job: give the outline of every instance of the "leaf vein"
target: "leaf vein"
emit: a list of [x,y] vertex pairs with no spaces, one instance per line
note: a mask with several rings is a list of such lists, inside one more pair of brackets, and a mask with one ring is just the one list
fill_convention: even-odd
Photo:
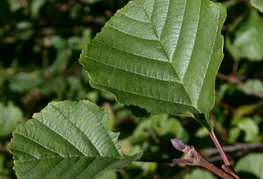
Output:
[[133,20],[137,22],[145,23],[150,24],[150,22],[148,21],[141,21],[138,19],[133,18],[129,16],[122,12],[121,13],[121,14],[129,19]]
[[135,37],[141,40],[154,41],[158,41],[158,39],[156,38],[144,38],[141,36],[137,36],[134,34],[129,33],[126,31],[124,31],[110,24],[108,24],[108,28],[109,27],[115,30],[124,34],[128,36]]
[[[157,38],[159,43],[161,47],[161,48],[164,53],[166,57],[166,61],[170,63],[171,65],[170,60],[168,53],[165,49],[163,42],[162,43],[160,36],[159,38],[157,30],[154,28],[153,24],[152,19],[152,18],[147,15],[146,10],[142,7],[147,17],[151,23],[150,23],[153,30],[155,34],[156,38],[156,40]],[[177,73],[173,67],[174,71],[174,73],[177,79],[180,79]],[[164,19],[167,19],[167,15],[166,18]],[[154,14],[154,13],[155,12],[151,13]],[[169,5],[170,7],[170,2]],[[154,12],[154,9],[153,10]]]
[[88,59],[89,59],[96,62],[112,68],[115,69],[116,69],[127,72],[132,73],[136,75],[142,76],[148,78],[156,80],[164,81],[169,82],[174,82],[180,84],[182,84],[175,80],[161,78],[155,77],[140,73],[133,71],[123,68],[122,68],[112,65],[111,64],[96,60],[95,58],[88,57]]
[[[53,172],[56,168],[56,167],[60,165],[60,163],[62,163],[64,159],[62,157],[61,159],[58,163],[57,162],[55,167],[48,167],[50,168],[46,167],[45,170],[46,168],[45,173],[46,174],[40,177],[45,178],[47,177],[45,176],[48,176],[51,172],[52,174],[52,170]],[[46,170],[49,169],[49,171]],[[51,174],[51,176],[52,176],[52,175]],[[62,177],[61,176],[61,178],[62,178]]]
[[105,86],[105,87],[113,89],[119,91],[132,94],[132,95],[141,96],[139,97],[144,97],[152,99],[161,101],[165,102],[169,102],[175,104],[186,105],[184,106],[194,107],[195,109],[195,106],[189,105],[190,104],[174,101],[172,101],[164,99],[158,98],[154,96],[151,96],[143,94],[144,95],[135,92],[123,90],[124,89],[119,89],[114,87],[108,86],[104,85],[106,84],[94,83],[93,81],[93,84],[96,84],[100,86]]
[[[21,150],[20,150],[17,148],[12,148],[12,153],[16,153],[13,151],[19,151],[17,152],[23,153],[32,157],[33,158],[38,159],[38,158],[31,154],[25,151]],[[16,160],[16,162],[19,162],[19,160]],[[23,137],[24,137],[24,136],[23,135]]]
[[[101,155],[101,154],[94,144],[91,141],[86,134],[82,131],[68,118],[63,114],[64,113],[60,111],[58,107],[57,109],[54,105],[51,105],[56,111],[60,113],[60,115],[61,115],[69,122],[79,131],[80,131],[80,133],[84,135],[89,142],[89,143],[93,144],[91,145],[99,155]],[[51,130],[55,132],[54,133],[58,134],[60,137],[64,139],[76,149],[85,156],[86,154],[82,152],[79,148],[76,147],[78,146],[73,145],[75,144],[69,141],[61,135],[54,130],[53,129]],[[48,125],[47,127],[49,127]]]
[[163,58],[162,60],[155,58],[152,57],[150,58],[146,56],[140,55],[142,54],[134,53],[133,51],[133,53],[130,51],[126,51],[122,49],[119,49],[119,48],[112,45],[110,45],[97,41],[95,42],[101,44],[102,44],[109,48],[115,49],[115,50],[119,51],[132,55],[139,57],[145,58],[151,60],[161,62],[167,62],[166,58],[165,61]]
[[[104,118],[102,117],[103,118],[99,120],[99,122],[103,127],[104,131],[109,139],[110,140],[104,140],[108,142],[110,141],[112,144],[113,147],[114,145],[114,148],[119,155],[122,155],[118,152],[120,151],[116,148],[116,146],[111,138],[110,134],[108,132],[107,128],[105,127],[105,123],[102,119]],[[81,103],[81,104],[87,108],[87,106],[83,103]],[[95,114],[94,115],[95,117]]]
[[[52,149],[45,146],[38,141],[37,141],[33,139],[28,136],[25,135],[21,133],[16,132],[16,134],[21,136],[33,142],[43,148],[49,150],[47,151],[51,151],[51,152],[60,156],[62,156],[60,154],[55,151],[52,150]],[[34,157],[37,158],[39,157]]]

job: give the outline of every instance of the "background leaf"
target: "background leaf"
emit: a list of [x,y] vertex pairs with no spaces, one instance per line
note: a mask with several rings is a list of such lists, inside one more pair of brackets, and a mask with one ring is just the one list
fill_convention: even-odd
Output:
[[230,132],[229,141],[231,142],[236,141],[237,137],[239,137],[241,131],[244,131],[245,133],[244,141],[249,142],[258,142],[260,141],[260,137],[258,136],[259,130],[259,129],[256,123],[250,118],[240,117],[242,118],[236,118],[231,121],[231,124],[236,127],[231,129]]
[[91,85],[96,88],[109,90],[114,93],[119,101],[126,105],[137,105],[152,113],[167,113],[171,114],[178,113],[189,116],[193,116],[203,125],[210,129],[208,118],[208,114],[214,104],[214,90],[215,76],[223,57],[222,48],[222,37],[220,33],[221,28],[226,15],[225,9],[222,5],[213,3],[206,0],[160,0],[156,1],[148,0],[136,0],[131,2],[122,9],[118,11],[110,21],[105,25],[103,29],[82,53],[80,61],[89,73]]
[[240,177],[247,178],[255,179],[259,179],[263,178],[263,172],[262,168],[263,164],[263,154],[260,154],[252,153],[240,159],[236,165],[236,167],[235,168],[238,173],[239,175],[240,173]]
[[230,53],[233,57],[235,60],[239,60],[243,58],[246,58],[252,61],[261,61],[263,58],[263,41],[257,39],[263,39],[263,20],[257,12],[256,10],[252,10],[249,14],[242,22],[234,32],[232,39],[228,36],[227,35],[226,42],[226,46]]
[[250,1],[252,5],[253,6],[259,10],[259,11],[263,13],[263,0],[252,0]]
[[3,106],[5,105],[0,104],[0,137],[11,135],[12,131],[15,130],[15,129],[23,119],[23,114],[21,110],[17,107],[11,104],[8,104],[8,106]]
[[199,178],[202,179],[200,178],[207,179],[216,179],[216,178],[213,174],[208,171],[204,169],[194,169],[194,170],[187,174],[183,177],[180,179],[190,179],[197,178],[195,179]]
[[42,79],[39,77],[32,74],[26,73],[22,73],[18,74],[15,74],[17,75],[13,76],[10,82],[10,86],[9,86],[12,91],[18,92],[20,93],[28,91],[32,89],[32,88],[36,88],[38,85],[42,83]]
[[[245,84],[252,89],[261,93],[263,93],[263,82],[261,80],[257,79],[250,79],[246,81]],[[242,86],[238,86],[239,89],[243,91],[247,94],[251,94],[251,90],[248,90],[246,87]]]
[[22,125],[14,131],[12,141],[9,147],[10,151],[14,154],[15,163],[14,168],[19,178],[93,178],[97,178],[103,174],[108,170],[121,167],[139,158],[140,154],[134,155],[130,157],[123,154],[120,147],[117,142],[118,134],[107,131],[105,124],[109,113],[88,101],[82,101],[80,102],[57,102],[51,103],[39,113],[34,115],[35,120],[31,120]]

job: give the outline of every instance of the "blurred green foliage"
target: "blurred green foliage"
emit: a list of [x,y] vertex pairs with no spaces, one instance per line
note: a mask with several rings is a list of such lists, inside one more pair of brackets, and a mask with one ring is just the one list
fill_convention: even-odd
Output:
[[[112,131],[121,131],[120,143],[125,153],[133,153],[137,151],[145,150],[152,156],[156,158],[170,158],[181,157],[181,154],[175,151],[170,144],[170,138],[181,138],[190,145],[194,145],[199,151],[204,151],[202,154],[219,166],[223,163],[217,158],[217,154],[211,155],[208,151],[215,147],[204,129],[194,120],[165,115],[159,115],[151,117],[134,117],[129,109],[114,101],[114,96],[108,92],[95,90],[89,86],[88,77],[78,62],[79,56],[83,47],[99,32],[107,20],[120,8],[126,4],[129,0],[0,0],[0,7],[0,155],[0,178],[16,178],[12,166],[12,156],[6,148],[11,138],[11,132],[17,125],[31,118],[32,114],[41,110],[51,101],[73,100],[88,99],[109,110],[112,114],[107,124]],[[254,166],[262,166],[262,160],[256,160],[263,155],[254,153],[263,153],[263,147],[251,147],[240,149],[234,147],[236,143],[262,143],[263,129],[263,93],[262,89],[263,73],[263,24],[262,5],[259,0],[248,2],[230,0],[232,1],[219,1],[228,7],[228,15],[222,33],[225,37],[225,56],[221,66],[216,84],[217,101],[211,115],[215,130],[222,144],[231,146],[233,150],[229,155],[241,177],[263,178],[262,173]],[[123,178],[127,179],[146,178],[192,178],[197,175],[206,178],[216,178],[203,170],[182,166],[169,166],[164,164],[142,163],[135,163],[120,170],[116,173],[112,172],[104,178]],[[250,167],[246,168],[248,162]]]

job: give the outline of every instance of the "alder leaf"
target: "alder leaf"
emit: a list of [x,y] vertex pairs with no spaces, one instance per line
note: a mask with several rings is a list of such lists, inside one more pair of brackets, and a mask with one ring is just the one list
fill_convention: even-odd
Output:
[[107,22],[103,29],[87,47],[83,51],[80,58],[80,62],[88,72],[91,85],[95,88],[108,90],[115,94],[118,101],[126,105],[136,105],[147,110],[149,112],[155,114],[160,113],[179,114],[195,117],[199,122],[212,131],[209,120],[209,111],[213,108],[215,97],[215,93],[214,89],[215,77],[223,57],[223,39],[220,32],[224,21],[226,17],[226,10],[223,5],[214,3],[207,0],[135,0],[129,2],[125,7],[117,12],[111,20]]
[[119,168],[140,158],[141,154],[137,154],[132,156],[125,156],[122,152],[117,140],[119,135],[106,129],[105,124],[108,117],[108,112],[100,108],[94,104],[88,101],[82,101],[80,102],[55,102],[51,103],[39,113],[33,116],[34,120],[30,120],[16,129],[13,133],[13,138],[9,147],[14,156],[14,169],[18,177],[27,179],[30,178],[38,179],[49,178],[90,178],[88,179],[98,178],[111,169]]

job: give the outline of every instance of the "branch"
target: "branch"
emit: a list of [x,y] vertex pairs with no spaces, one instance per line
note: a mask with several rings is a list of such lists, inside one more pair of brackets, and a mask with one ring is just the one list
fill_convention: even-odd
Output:
[[2,175],[3,178],[12,179],[10,176],[2,172],[0,172],[0,179]]
[[193,146],[189,146],[185,144],[182,140],[178,139],[172,139],[171,142],[175,149],[182,152],[186,154],[186,159],[173,159],[173,163],[180,164],[193,165],[197,165],[203,167],[217,175],[224,179],[239,179],[239,177],[232,174],[231,168],[227,167],[226,165],[222,166],[223,170],[217,167],[208,161],[203,157],[199,154]]
[[217,75],[218,78],[229,81],[231,83],[237,84],[244,87],[245,88],[250,91],[251,94],[258,97],[263,99],[263,94],[258,91],[253,89],[241,81],[236,77],[232,75],[226,75],[219,73]]
[[[238,157],[243,156],[248,152],[251,150],[259,149],[263,149],[263,143],[239,143],[237,144],[231,145],[222,147],[225,152],[229,153],[233,153],[232,156],[234,157]],[[210,162],[216,162],[221,160],[222,159],[221,155],[218,155],[218,149],[216,148],[213,148],[209,149],[205,149],[200,152],[203,155],[207,158],[208,158]]]
[[9,155],[12,155],[10,151],[5,147],[0,144],[0,152],[2,152]]
[[218,98],[217,98],[216,102],[222,107],[234,113],[235,109],[236,108],[231,107],[231,106],[223,102]]
[[[241,143],[233,145],[229,146],[226,146],[222,147],[225,152],[235,152],[241,150],[246,150],[250,149],[263,148],[263,143]],[[207,156],[211,156],[217,154],[218,152],[217,148],[212,148],[214,149],[209,149],[203,150],[203,152],[202,153]]]

